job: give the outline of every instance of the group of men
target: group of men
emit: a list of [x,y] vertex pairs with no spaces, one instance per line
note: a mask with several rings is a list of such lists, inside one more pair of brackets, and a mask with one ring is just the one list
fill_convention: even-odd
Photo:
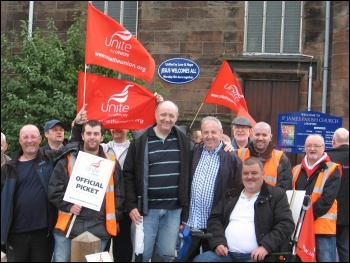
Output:
[[[2,169],[1,242],[6,245],[8,261],[50,261],[53,253],[53,261],[70,261],[71,239],[88,230],[101,239],[101,251],[106,250],[112,237],[114,261],[129,262],[132,256],[131,223],[137,224],[144,223],[144,248],[141,261],[147,262],[163,256],[175,256],[179,230],[181,222],[192,228],[214,234],[212,239],[195,239],[186,260],[201,261],[252,261],[263,260],[268,253],[286,250],[295,227],[285,191],[290,189],[305,190],[313,202],[317,262],[335,260],[336,241],[340,261],[348,259],[348,159],[341,159],[348,150],[349,139],[347,130],[342,128],[335,131],[333,140],[334,150],[325,153],[325,144],[322,136],[315,134],[308,136],[305,143],[305,157],[301,164],[292,168],[286,155],[274,148],[270,124],[259,122],[253,127],[248,119],[241,117],[235,119],[232,124],[233,138],[232,143],[224,144],[222,123],[215,117],[204,117],[201,122],[201,142],[193,143],[183,127],[175,125],[179,114],[177,105],[170,101],[161,101],[155,111],[155,124],[143,130],[133,132],[133,140],[127,141],[127,130],[110,130],[114,140],[104,145],[104,127],[100,122],[89,119],[85,107],[77,114],[70,140],[78,142],[63,145],[64,131],[62,124],[57,119],[46,123],[44,131],[49,143],[44,150],[39,150],[41,139],[39,129],[32,125],[24,125],[20,132],[19,140],[22,149],[13,159],[4,161],[3,134],[1,152]],[[115,162],[100,211],[96,211],[63,200],[74,163],[80,150]],[[76,218],[68,238],[65,234],[74,214]],[[338,210],[337,220],[337,200],[343,211]],[[141,198],[141,209],[137,204]],[[343,152],[337,155],[339,148]]]

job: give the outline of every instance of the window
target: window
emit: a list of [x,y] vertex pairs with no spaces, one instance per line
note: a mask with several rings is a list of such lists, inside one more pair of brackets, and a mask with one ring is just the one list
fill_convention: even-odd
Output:
[[137,13],[138,7],[138,1],[92,1],[92,4],[98,9],[114,19],[136,37],[137,35],[137,29],[138,11]]
[[269,53],[292,54],[300,54],[300,37],[301,33],[302,1],[246,1],[245,12],[245,31],[244,52],[249,53]]

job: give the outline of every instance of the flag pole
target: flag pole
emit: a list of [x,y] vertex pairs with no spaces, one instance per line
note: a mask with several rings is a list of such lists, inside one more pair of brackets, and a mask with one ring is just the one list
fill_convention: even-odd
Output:
[[190,130],[196,118],[204,103],[202,101],[202,103],[194,118],[194,119],[191,124],[189,128]]
[[86,90],[86,86],[87,72],[87,65],[85,62],[85,67],[84,82],[84,90],[83,101],[83,105],[85,105]]

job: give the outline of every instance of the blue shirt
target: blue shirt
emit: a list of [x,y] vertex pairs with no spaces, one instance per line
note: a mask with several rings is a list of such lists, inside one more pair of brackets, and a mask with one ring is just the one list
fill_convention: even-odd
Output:
[[219,151],[223,144],[220,142],[219,146],[212,151],[208,151],[204,146],[197,168],[196,168],[191,186],[191,198],[190,205],[189,218],[187,223],[191,228],[206,229],[207,227],[207,221],[212,209],[212,204],[214,196],[214,189],[217,176],[220,164],[220,160]]

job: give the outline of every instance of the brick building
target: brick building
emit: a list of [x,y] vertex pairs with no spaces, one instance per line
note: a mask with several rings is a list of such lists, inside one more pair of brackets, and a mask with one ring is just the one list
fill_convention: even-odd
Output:
[[[342,117],[344,127],[349,129],[349,3],[345,1],[251,1],[137,1],[135,7],[136,36],[154,58],[157,67],[167,59],[179,57],[193,60],[200,68],[200,76],[193,81],[185,84],[172,84],[164,81],[155,73],[153,82],[146,84],[150,87],[159,82],[169,91],[169,97],[179,106],[180,112],[179,124],[190,125],[198,112],[193,128],[198,127],[202,117],[208,115],[218,116],[224,125],[225,133],[230,134],[230,123],[235,114],[227,108],[212,104],[201,104],[224,58],[228,61],[234,73],[240,82],[249,108],[249,112],[255,120],[269,122],[276,134],[277,114],[287,112],[311,110]],[[60,32],[64,33],[72,23],[73,13],[87,8],[87,1],[34,1],[33,23],[36,28],[44,25],[46,17],[53,17]],[[19,28],[19,20],[28,20],[29,12],[29,1],[1,1],[1,32]],[[310,67],[312,70],[312,87],[309,86]],[[105,1],[93,1],[93,4],[101,4]],[[121,1],[109,1],[117,3]]]

